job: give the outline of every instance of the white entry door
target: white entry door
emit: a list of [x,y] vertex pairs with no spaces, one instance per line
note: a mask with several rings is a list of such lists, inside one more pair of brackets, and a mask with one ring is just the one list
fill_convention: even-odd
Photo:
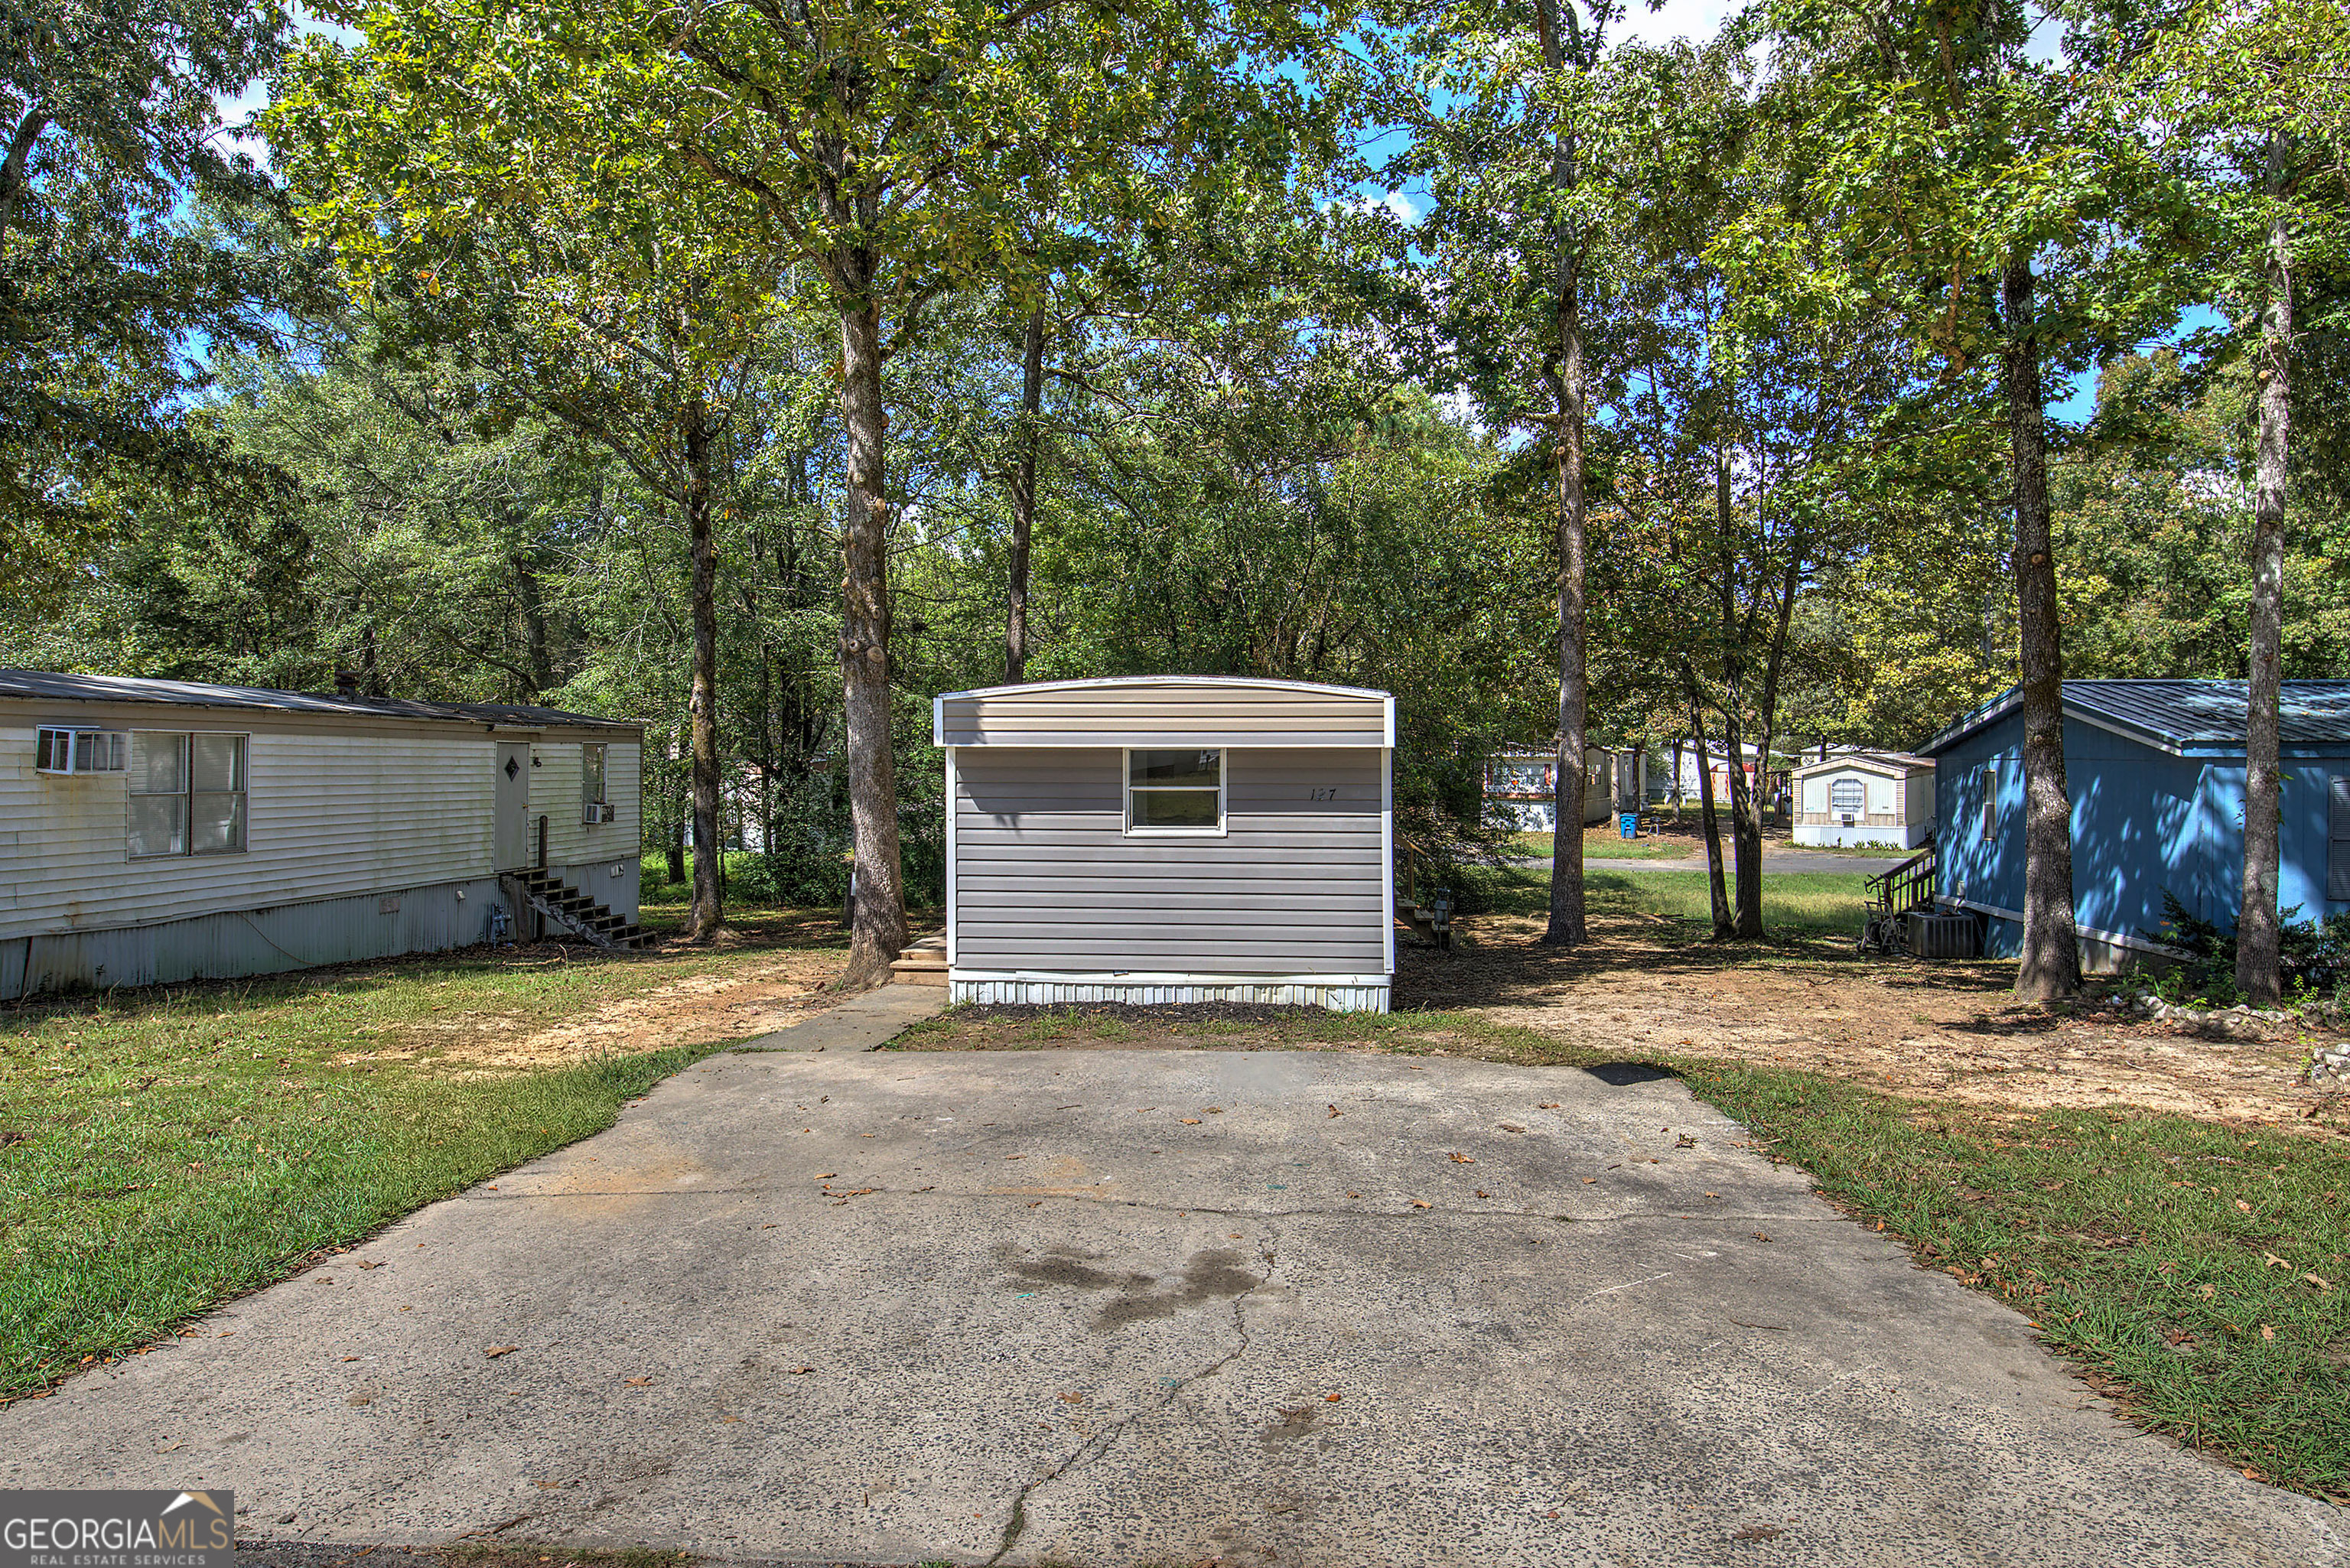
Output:
[[531,859],[527,826],[531,776],[531,746],[525,742],[498,742],[495,747],[496,758],[494,783],[494,857],[495,869],[507,870],[527,867]]

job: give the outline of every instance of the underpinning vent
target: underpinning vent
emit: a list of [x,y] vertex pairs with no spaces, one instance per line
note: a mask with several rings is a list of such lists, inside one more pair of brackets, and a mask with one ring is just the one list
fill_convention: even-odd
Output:
[[1388,1012],[1391,989],[1384,980],[1250,979],[1238,977],[1139,978],[1131,980],[1076,976],[950,976],[951,1001],[959,1003],[985,1004],[1067,1005],[1099,1002],[1151,1005],[1226,1002],[1318,1007],[1336,1012]]

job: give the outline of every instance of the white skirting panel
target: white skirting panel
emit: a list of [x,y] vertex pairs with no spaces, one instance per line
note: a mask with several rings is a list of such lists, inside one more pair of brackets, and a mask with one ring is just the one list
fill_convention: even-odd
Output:
[[1062,1005],[1097,1002],[1161,1005],[1219,1002],[1322,1007],[1334,1012],[1389,1012],[1390,982],[1387,976],[1259,976],[1222,974],[1054,973],[950,969],[951,1000],[959,1003]]

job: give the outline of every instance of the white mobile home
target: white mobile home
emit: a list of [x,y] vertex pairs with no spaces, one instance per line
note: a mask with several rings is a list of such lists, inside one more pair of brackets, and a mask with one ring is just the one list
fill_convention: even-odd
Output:
[[329,696],[164,680],[0,670],[0,999],[48,991],[250,974],[466,945],[489,938],[499,909],[515,931],[544,921],[608,947],[637,944],[640,726],[538,708]]
[[1791,774],[1796,806],[1793,837],[1795,844],[1819,846],[1880,846],[1908,849],[1920,846],[1932,832],[1935,810],[1935,764],[1932,759],[1889,752],[1837,752],[1798,766]]
[[[1493,753],[1486,759],[1484,794],[1492,810],[1510,829],[1527,832],[1552,832],[1555,822],[1556,753],[1521,748]],[[1584,824],[1588,826],[1608,821],[1612,809],[1611,785],[1616,755],[1596,747],[1586,747]]]
[[934,701],[934,741],[945,750],[948,801],[948,983],[956,1001],[1045,1002],[1243,1001],[1386,1012],[1393,971],[1391,759],[1394,699],[1379,691],[1265,679],[1154,677],[1035,683],[946,694]]

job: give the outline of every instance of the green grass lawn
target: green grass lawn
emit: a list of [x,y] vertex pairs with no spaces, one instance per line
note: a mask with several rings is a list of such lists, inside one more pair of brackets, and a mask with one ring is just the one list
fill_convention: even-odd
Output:
[[[1639,915],[1659,918],[1669,924],[1669,935],[1686,940],[1703,940],[1711,931],[1709,880],[1702,867],[1588,871],[1586,876],[1586,908],[1591,916]],[[1773,874],[1762,879],[1765,928],[1775,940],[1805,941],[1831,937],[1857,938],[1866,877],[1860,872]],[[1548,909],[1548,867],[1474,867],[1464,873],[1482,906],[1497,913],[1538,916]],[[1726,875],[1726,892],[1736,895]]]
[[[1585,837],[1586,858],[1595,857],[1672,860],[1689,858],[1697,852],[1690,841],[1647,836],[1626,841],[1613,828],[1587,831]],[[1513,853],[1521,857],[1548,858],[1554,852],[1554,836],[1546,832],[1519,832],[1512,836]]]
[[[544,1069],[450,1068],[430,1047],[434,1020],[477,1013],[546,1023],[742,958],[741,949],[619,960],[552,956],[548,950],[472,953],[0,1008],[0,1397],[19,1396],[88,1361],[136,1347],[226,1298],[279,1278],[318,1250],[348,1244],[421,1205],[611,1125],[622,1103],[717,1047],[707,1044],[597,1059]],[[788,911],[742,911],[743,923],[782,928],[776,945],[827,947],[839,940],[828,917],[805,923]],[[392,1040],[427,1043],[411,1059],[343,1059]]]

